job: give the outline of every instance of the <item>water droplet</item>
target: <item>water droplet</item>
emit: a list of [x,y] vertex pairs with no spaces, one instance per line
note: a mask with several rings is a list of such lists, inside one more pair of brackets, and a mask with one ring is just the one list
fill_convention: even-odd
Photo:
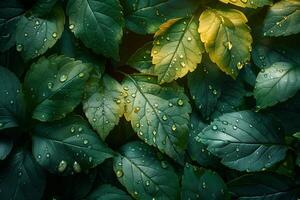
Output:
[[183,106],[184,105],[184,101],[182,99],[178,99],[177,103],[179,106]]
[[143,132],[141,131],[140,130],[138,134],[141,136],[143,136]]
[[187,65],[183,62],[182,62],[179,64],[183,67],[185,67]]
[[150,181],[148,180],[145,182],[146,186],[150,186]]
[[18,171],[18,176],[22,176],[23,172],[22,174],[22,171]]
[[163,115],[162,119],[165,121],[169,118],[165,115]]
[[181,59],[185,57],[181,54],[179,57],[180,57]]
[[187,40],[190,41],[193,39],[190,37],[188,37]]
[[125,86],[122,88],[126,91],[128,91],[130,89],[126,86]]
[[74,29],[75,25],[74,27],[74,24],[70,24],[69,27],[70,30]]
[[3,127],[4,125],[4,123],[0,122],[0,127]]
[[169,103],[168,106],[171,107],[174,105],[171,103]]
[[98,120],[95,118],[92,119],[94,123],[95,122]]
[[177,128],[175,124],[172,125],[172,130],[175,131],[176,131]]
[[243,68],[244,64],[240,62],[238,62],[237,65],[237,67],[239,70]]
[[168,166],[166,161],[161,161],[161,167],[164,169],[166,169]]
[[84,140],[83,142],[84,144],[88,144],[90,142],[88,140]]
[[81,73],[80,72],[78,76],[80,77],[78,78],[82,78],[86,75],[82,72]]
[[52,36],[54,39],[57,38],[57,34],[58,33],[54,32],[53,31]]
[[140,111],[140,107],[136,107],[135,109],[134,107],[134,112],[137,113]]
[[248,1],[249,0],[239,0],[243,3],[246,4]]
[[46,155],[47,158],[50,158],[50,154],[48,152]]
[[233,128],[235,131],[237,128],[237,126],[234,125]]
[[72,134],[73,133],[75,132],[75,128],[73,127],[72,126],[70,130]]
[[76,173],[80,173],[81,171],[81,166],[80,165],[76,160],[73,164],[73,169]]
[[67,75],[64,75],[60,76],[60,80],[59,78],[60,82],[64,83],[62,82],[64,82],[68,79]]
[[236,147],[236,152],[239,152],[239,147]]
[[23,45],[19,44],[16,46],[16,50],[19,52],[21,52],[23,49]]
[[251,124],[248,125],[250,126],[248,127],[253,128],[253,125]]
[[152,134],[155,136],[157,134],[156,130],[153,130]]
[[233,46],[231,42],[229,41],[227,42],[225,42],[224,45],[228,50],[231,50]]
[[205,189],[206,187],[206,183],[204,181],[202,184],[202,188]]
[[222,122],[224,125],[228,125],[228,122],[227,121],[223,121]]
[[117,177],[120,178],[124,175],[123,171],[121,170],[117,170],[116,173]]
[[215,95],[217,95],[217,90],[215,88],[213,91],[214,96]]
[[158,52],[159,51],[155,50],[154,49],[153,54],[157,54]]
[[65,171],[67,167],[67,162],[63,160],[59,163],[58,167],[58,171],[61,172],[61,173]]
[[219,128],[215,125],[213,125],[212,128],[212,130],[217,131],[218,129]]

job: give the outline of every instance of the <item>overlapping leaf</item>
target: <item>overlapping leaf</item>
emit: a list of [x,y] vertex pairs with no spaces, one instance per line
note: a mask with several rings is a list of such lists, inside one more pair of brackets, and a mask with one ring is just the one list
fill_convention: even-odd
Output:
[[86,98],[83,103],[83,109],[89,121],[92,126],[98,133],[101,137],[104,140],[109,133],[119,122],[119,118],[123,115],[124,111],[124,100],[122,94],[122,88],[120,84],[115,80],[108,75],[104,75],[101,79],[97,76],[92,76],[88,82],[87,87],[86,85],[87,91]]
[[34,14],[36,16],[42,17],[50,13],[52,9],[58,0],[37,0],[31,10]]
[[114,170],[118,179],[121,183],[127,190],[135,199],[165,199],[172,200],[178,199],[179,195],[179,183],[178,178],[176,174],[173,170],[171,165],[169,165],[165,160],[159,160],[156,153],[152,148],[141,142],[133,142],[123,146],[120,151],[120,155],[114,158]]
[[196,70],[197,64],[201,62],[202,55],[204,48],[197,31],[198,25],[197,21],[193,16],[192,18],[174,19],[170,20],[165,23],[161,25],[160,29],[155,35],[154,45],[152,49],[153,64],[155,65],[154,70],[154,74],[158,75],[158,80],[160,84],[166,82],[170,82],[186,75],[187,73]]
[[125,90],[126,102],[126,108],[125,115],[126,119],[131,121],[131,125],[140,138],[149,144],[157,147],[162,151],[177,161],[182,162],[185,148],[187,143],[189,114],[191,110],[188,100],[184,93],[182,88],[175,84],[176,83],[162,86],[158,85],[156,77],[143,75],[136,75],[134,76],[130,76],[125,79],[123,83],[123,89]]
[[27,95],[34,108],[33,113],[33,118],[43,121],[49,121],[63,118],[68,113],[72,111],[80,102],[85,83],[89,75],[90,67],[80,61],[75,61],[74,59],[63,56],[58,56],[54,55],[47,58],[43,57],[32,65],[25,78],[25,83],[24,83]]
[[83,43],[89,48],[90,48],[95,52],[103,55],[109,57],[119,60],[119,45],[121,41],[123,34],[123,29],[124,21],[122,12],[120,4],[118,0],[69,0],[67,8],[67,13],[69,17],[69,27],[76,37],[80,38]]
[[250,34],[250,28],[246,25],[247,19],[245,15],[241,12],[237,10],[228,8],[212,9],[209,8],[202,13],[200,17],[199,33],[200,33],[202,42],[204,42],[207,53],[208,52],[211,59],[214,62],[219,66],[221,70],[235,78],[238,74],[240,69],[244,66],[246,62],[250,60],[250,54],[251,48],[252,38]]
[[231,168],[242,171],[258,171],[270,167],[274,164],[284,159],[287,149],[284,143],[283,136],[273,121],[267,117],[250,111],[242,111],[225,114],[217,118],[197,136],[197,140],[199,140],[208,146],[208,150],[222,159],[223,164]]
[[266,6],[264,5],[270,5],[272,4],[272,0],[220,0],[220,1],[228,4],[228,3],[242,7],[254,8]]
[[94,199],[101,200],[131,200],[130,196],[129,196],[123,191],[111,185],[105,184],[103,184],[94,189],[85,199],[90,200],[96,200]]

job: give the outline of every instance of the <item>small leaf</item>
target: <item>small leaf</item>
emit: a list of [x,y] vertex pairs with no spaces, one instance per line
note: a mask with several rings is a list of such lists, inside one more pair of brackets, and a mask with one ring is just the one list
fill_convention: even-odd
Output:
[[122,12],[120,4],[118,0],[69,0],[67,8],[67,13],[69,17],[69,27],[72,32],[74,32],[75,36],[81,39],[81,40],[87,47],[92,49],[95,52],[104,55],[104,56],[113,58],[117,60],[119,59],[119,45],[121,41],[123,34],[123,29],[124,21]]
[[182,179],[182,186],[181,199],[189,199],[193,200],[200,199],[205,199],[218,200],[229,199],[229,196],[226,185],[222,179],[217,173],[210,170],[206,170],[198,168],[198,167],[187,164],[185,168],[184,169],[184,173]]
[[89,127],[87,123],[80,117],[76,116],[72,116],[61,121],[49,123],[40,123],[35,128],[33,138],[33,146],[32,148],[33,154],[39,164],[53,173],[68,175],[74,173],[78,173],[82,171],[96,166],[101,163],[106,159],[112,157],[113,153],[93,131]]
[[1,137],[0,140],[0,161],[4,160],[8,156],[11,151],[13,147],[13,140],[9,138],[5,137]]
[[258,173],[254,174],[250,174],[242,176],[228,183],[229,190],[234,194],[234,196],[241,200],[279,200],[283,199],[296,200],[299,194],[299,186],[297,187],[291,180],[284,176],[279,175],[274,173]]
[[300,2],[297,0],[281,0],[273,5],[269,10],[267,14],[263,23],[263,26],[264,36],[288,36],[286,35],[296,34],[300,32]]
[[132,142],[123,146],[120,151],[120,155],[114,158],[114,170],[118,179],[121,183],[127,190],[135,199],[170,199],[168,200],[178,199],[179,193],[179,183],[178,178],[176,174],[173,170],[171,165],[169,165],[166,161],[162,160],[161,161],[157,158],[157,154],[154,152],[152,148],[141,142]]
[[123,191],[111,185],[105,184],[104,184],[95,188],[85,199],[89,200],[93,200],[97,199],[98,200],[131,200],[130,196],[129,196]]
[[29,60],[33,58],[37,57],[43,54],[56,43],[59,38],[60,38],[64,28],[65,18],[64,13],[62,7],[56,6],[47,17],[42,18],[36,17],[32,15],[30,16],[24,15],[20,20],[17,25],[16,34],[16,41],[17,45],[16,48],[21,54],[25,60]]
[[281,132],[279,132],[273,121],[269,118],[250,111],[242,111],[225,114],[217,118],[197,136],[197,140],[207,145],[208,145],[208,150],[216,156],[222,158],[221,162],[228,167],[241,171],[258,171],[270,167],[274,164],[284,159],[287,149],[287,148],[284,144],[283,136]]
[[269,106],[273,106],[279,102],[282,102],[295,95],[300,88],[300,67],[295,64],[291,63],[283,62],[276,62],[268,68],[260,72],[257,77],[256,82],[254,93],[257,103],[257,108],[265,108]]
[[161,24],[165,22],[170,19],[181,17],[191,16],[193,12],[197,9],[199,3],[190,1],[174,0],[157,0],[153,1],[143,0],[135,1],[137,0],[125,0],[121,1],[124,8],[127,28],[132,31],[141,34],[148,34],[156,32]]
[[98,133],[104,141],[109,133],[119,122],[119,118],[123,115],[124,111],[124,102],[123,97],[121,94],[123,90],[121,85],[115,80],[108,75],[104,75],[100,80],[98,76],[92,76],[88,82],[87,87],[86,85],[87,91],[87,97],[83,103],[83,109],[87,118],[92,126]]
[[75,61],[74,59],[63,56],[58,56],[54,55],[47,58],[43,57],[39,59],[36,63],[32,64],[31,69],[27,72],[24,83],[28,98],[34,107],[33,118],[43,121],[50,121],[60,119],[73,110],[80,102],[84,87],[84,85],[89,75],[90,68],[85,64],[80,61]]
[[127,64],[140,72],[147,74],[153,74],[153,71],[154,67],[152,63],[151,51],[153,47],[152,42],[148,42],[134,53],[129,59],[127,63]]
[[199,28],[198,30],[201,36],[201,41],[205,44],[205,48],[209,55],[212,61],[216,63],[222,71],[236,79],[240,69],[244,66],[246,62],[250,60],[250,54],[251,48],[252,38],[250,34],[250,28],[246,25],[247,19],[245,15],[241,12],[237,10],[228,8],[216,9],[211,9],[209,8],[202,13],[199,20],[200,22]]
[[9,160],[5,164],[2,168],[0,172],[0,181],[1,195],[1,199],[8,199],[17,200],[21,199],[24,200],[41,199],[43,194],[44,189],[46,184],[46,177],[42,169],[34,159],[30,152],[25,150],[21,150],[11,155]]
[[152,50],[153,64],[155,65],[154,70],[154,74],[158,76],[158,80],[160,84],[166,82],[170,82],[184,76],[189,72],[193,72],[201,61],[203,51],[204,53],[204,48],[202,43],[200,39],[199,33],[197,32],[198,24],[196,19],[193,16],[192,18],[174,19],[168,21],[160,26],[160,29],[155,35],[154,45]]
[[186,97],[182,88],[175,84],[166,84],[163,86],[158,85],[156,77],[143,75],[137,75],[133,76],[128,76],[123,82],[123,89],[125,90],[126,102],[126,107],[125,116],[128,121],[131,121],[131,124],[135,132],[137,132],[139,137],[149,144],[157,147],[162,151],[177,161],[182,163],[183,160],[184,150],[187,144],[189,113],[191,112],[191,108],[187,97]]
[[4,68],[0,66],[0,78],[1,82],[0,87],[0,130],[7,128],[16,127],[20,125],[25,118],[25,104],[22,92],[21,85],[17,77],[11,72],[5,68]]
[[272,0],[219,0],[222,2],[228,4],[228,3],[241,7],[245,8],[243,7],[253,8],[262,7],[266,5],[270,5],[272,4]]

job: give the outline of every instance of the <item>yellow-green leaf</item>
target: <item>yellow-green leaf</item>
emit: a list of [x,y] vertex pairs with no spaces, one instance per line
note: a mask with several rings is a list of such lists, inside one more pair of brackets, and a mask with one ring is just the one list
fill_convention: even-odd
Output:
[[201,36],[202,43],[204,42],[206,51],[208,52],[211,59],[214,62],[219,66],[221,70],[235,78],[238,76],[239,71],[250,58],[250,55],[252,39],[250,32],[250,28],[246,25],[247,19],[245,15],[241,12],[235,9],[226,8],[218,9],[211,9],[209,8],[202,13],[200,17],[200,25],[198,30]]
[[191,18],[175,19],[167,21],[166,23],[162,24],[159,31],[155,34],[155,38],[154,45],[152,51],[153,61],[152,61],[155,65],[154,70],[154,74],[158,75],[158,80],[160,84],[166,82],[170,82],[186,75],[187,73],[196,70],[197,64],[201,62],[202,54],[204,48],[197,31],[198,24],[196,19],[193,17]]
[[240,7],[244,7],[253,8],[262,7],[266,5],[270,5],[272,4],[272,0],[218,0],[224,3],[229,3]]

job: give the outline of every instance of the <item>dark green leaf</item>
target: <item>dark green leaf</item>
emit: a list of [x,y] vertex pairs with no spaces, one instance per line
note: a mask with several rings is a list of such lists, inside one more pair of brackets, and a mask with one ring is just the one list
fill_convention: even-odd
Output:
[[0,137],[0,160],[4,160],[9,154],[11,151],[13,147],[13,143],[12,139],[5,137]]
[[197,136],[197,140],[207,145],[208,145],[208,150],[218,157],[222,158],[221,162],[225,165],[231,168],[242,171],[256,171],[271,167],[274,164],[284,159],[287,149],[287,148],[284,144],[283,135],[278,129],[278,124],[276,127],[274,121],[267,117],[260,114],[249,111],[241,111],[232,113],[225,114],[217,118]]
[[123,191],[111,185],[105,184],[97,187],[85,198],[88,200],[131,200],[130,196],[129,196]]
[[72,32],[74,32],[75,36],[81,39],[81,40],[87,47],[92,49],[94,52],[99,53],[107,57],[113,58],[117,60],[119,59],[119,45],[121,41],[123,34],[123,29],[124,21],[122,12],[121,7],[118,0],[68,0],[67,13],[69,16],[69,27]]
[[140,138],[150,145],[156,146],[162,151],[177,161],[182,163],[184,151],[187,145],[188,129],[189,113],[191,112],[191,108],[187,98],[184,93],[183,89],[176,84],[166,84],[162,86],[158,85],[157,78],[152,76],[140,75],[133,76],[128,76],[123,82],[123,87],[126,98],[126,105],[125,116],[128,121],[130,120],[133,128]]
[[178,199],[179,193],[179,183],[178,178],[176,174],[173,170],[171,165],[169,165],[165,160],[159,160],[155,151],[145,144],[141,142],[133,142],[123,146],[120,151],[120,155],[114,158],[114,170],[119,180],[126,188],[129,193],[136,199],[170,199],[168,200]]
[[201,169],[197,167],[187,164],[185,168],[184,169],[184,173],[182,179],[182,184],[181,199],[188,199],[192,200],[201,199],[220,200],[229,199],[229,196],[226,185],[220,176],[215,172],[208,170]]
[[46,18],[42,18],[36,17],[32,15],[28,16],[29,15],[22,16],[17,25],[16,36],[16,41],[17,45],[16,48],[21,54],[25,60],[29,60],[33,58],[37,57],[43,54],[56,43],[59,38],[60,38],[64,28],[65,18],[64,13],[61,7],[57,6],[51,12]]
[[58,56],[54,55],[47,58],[43,57],[31,66],[31,68],[27,73],[24,83],[28,98],[34,107],[33,118],[43,121],[48,121],[60,119],[73,110],[80,102],[86,80],[87,80],[90,69],[88,65],[84,64],[80,61],[75,61],[74,59],[63,56]]
[[39,16],[40,17],[45,16],[50,13],[53,7],[56,3],[59,0],[37,0],[35,4],[31,10],[33,12],[35,16]]
[[27,151],[21,150],[12,155],[5,165],[0,171],[0,181],[1,195],[1,199],[20,200],[26,200],[41,199],[45,186],[46,182],[46,178],[44,173],[40,166],[36,162],[31,154]]
[[103,142],[102,140],[97,137],[96,133],[91,130],[86,122],[80,117],[75,116],[69,117],[61,121],[50,123],[41,123],[36,126],[33,137],[33,154],[39,164],[53,173],[64,174],[64,175],[78,173],[84,170],[94,167],[102,162],[106,159],[112,157],[113,153]]

